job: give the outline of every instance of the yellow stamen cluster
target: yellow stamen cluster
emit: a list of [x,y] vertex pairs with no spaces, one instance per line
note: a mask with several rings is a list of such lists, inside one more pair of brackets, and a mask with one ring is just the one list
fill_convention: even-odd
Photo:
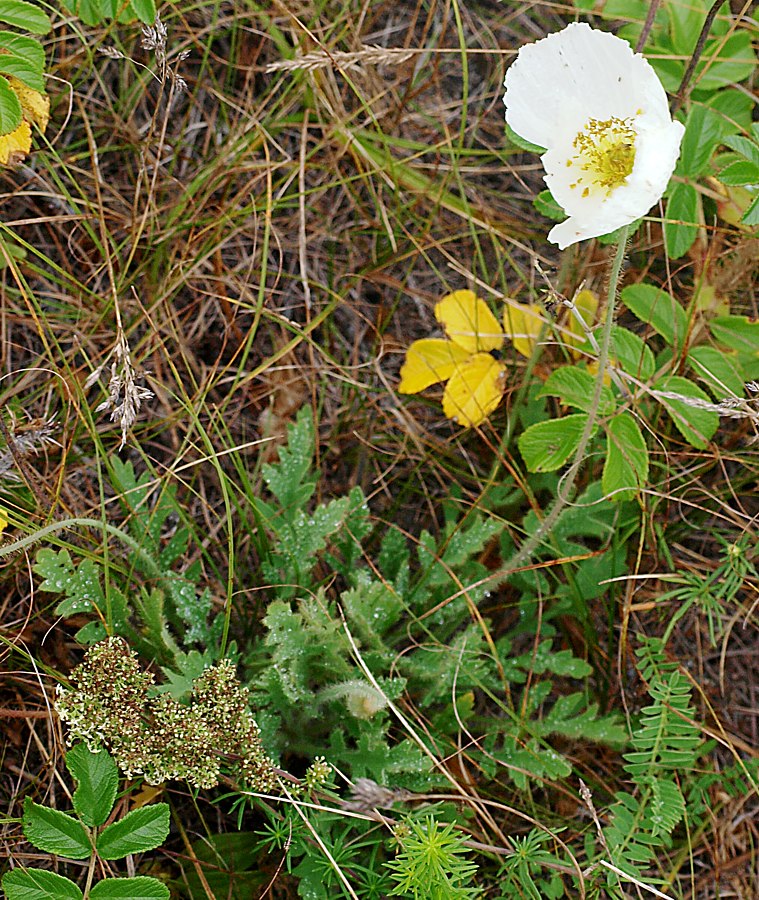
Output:
[[573,142],[578,155],[567,161],[567,167],[578,163],[583,172],[588,172],[591,177],[581,176],[569,187],[573,188],[582,187],[582,197],[587,197],[592,189],[600,187],[606,190],[607,195],[623,184],[633,169],[635,158],[635,143],[636,133],[632,127],[630,118],[624,119],[613,117],[606,120],[589,119],[583,130],[578,133]]

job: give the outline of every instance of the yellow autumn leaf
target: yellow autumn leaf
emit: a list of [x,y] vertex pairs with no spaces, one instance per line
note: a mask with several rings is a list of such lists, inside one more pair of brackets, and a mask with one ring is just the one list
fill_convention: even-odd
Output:
[[401,379],[398,389],[400,393],[409,394],[417,393],[434,384],[446,380],[451,377],[457,365],[463,363],[470,355],[467,351],[451,341],[433,338],[414,341],[407,350],[406,359],[400,373]]
[[[577,313],[570,311],[569,316],[568,328],[571,333],[567,338],[567,343],[573,347],[578,347],[584,343],[587,338],[585,330],[579,320],[581,318],[587,329],[591,329],[595,322],[599,303],[597,295],[591,290],[583,289],[573,298]],[[580,355],[574,352],[575,359]]]
[[474,427],[482,423],[497,407],[502,399],[506,367],[488,353],[476,353],[456,368],[448,381],[443,397],[443,410],[446,416],[464,427]]
[[484,301],[469,290],[460,290],[447,295],[436,305],[435,314],[438,321],[444,326],[446,333],[451,340],[471,354],[483,351],[497,350],[503,345],[504,335],[497,320]]
[[22,121],[18,128],[14,131],[5,135],[0,135],[0,165],[12,165],[22,161],[31,148],[31,129],[28,122]]
[[543,307],[536,305],[515,305],[507,304],[504,310],[503,321],[505,335],[511,340],[516,350],[522,355],[529,358],[532,354],[544,324]]
[[9,85],[17,96],[21,105],[23,118],[26,122],[37,125],[41,132],[45,132],[49,119],[50,101],[48,96],[30,88],[18,79],[9,75],[5,75]]

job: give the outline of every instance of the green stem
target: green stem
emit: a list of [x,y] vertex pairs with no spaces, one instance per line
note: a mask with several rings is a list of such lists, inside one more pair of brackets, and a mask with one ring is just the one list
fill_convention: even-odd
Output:
[[598,356],[598,370],[588,415],[571,466],[560,483],[554,504],[533,534],[526,538],[522,545],[502,567],[487,580],[499,582],[518,569],[528,563],[545,536],[549,535],[572,497],[581,466],[585,459],[589,444],[595,431],[605,374],[609,358],[616,299],[628,237],[629,227],[625,226],[621,231],[615,255],[612,263],[609,280],[604,328]]

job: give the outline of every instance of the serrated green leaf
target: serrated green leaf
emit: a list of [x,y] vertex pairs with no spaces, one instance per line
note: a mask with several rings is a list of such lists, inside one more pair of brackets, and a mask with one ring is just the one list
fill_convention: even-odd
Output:
[[23,0],[0,0],[0,22],[31,33],[43,35],[49,33],[52,27],[49,16],[38,6]]
[[642,381],[647,381],[653,376],[655,369],[655,362],[653,354],[645,342],[637,335],[625,328],[613,325],[611,355],[621,369],[626,373]]
[[14,77],[30,88],[40,93],[44,93],[45,89],[45,81],[42,74],[40,73],[24,59],[14,55],[4,53],[0,55],[0,72]]
[[686,313],[677,301],[667,292],[649,284],[644,283],[626,286],[621,293],[622,302],[637,318],[653,327],[655,331],[661,335],[670,346],[680,347],[684,343],[688,330],[688,321]]
[[676,174],[695,180],[706,172],[714,152],[722,136],[723,128],[722,116],[715,110],[702,104],[696,104],[691,108],[686,121],[679,159],[675,170]]
[[548,472],[556,470],[565,463],[577,448],[588,417],[581,413],[567,416],[558,419],[541,422],[531,426],[524,431],[517,442],[526,466],[530,472]]
[[11,88],[6,78],[0,77],[0,136],[12,133],[18,128],[22,120],[22,112],[20,102],[16,94]]
[[759,145],[749,138],[742,135],[734,134],[726,136],[723,140],[723,143],[746,158],[746,159],[759,167]]
[[738,186],[759,184],[759,164],[746,160],[738,160],[728,165],[719,172],[718,177],[722,184],[729,186]]
[[560,221],[566,218],[566,213],[553,197],[550,191],[544,190],[539,193],[533,200],[533,205],[537,212],[546,217],[554,221]]
[[155,878],[144,876],[137,876],[129,878],[111,878],[102,880],[93,886],[89,894],[90,900],[169,900],[170,894],[169,888]]
[[154,23],[156,16],[156,8],[154,0],[131,0],[130,6],[137,18],[145,24],[150,25]]
[[706,345],[700,345],[691,349],[688,353],[688,360],[695,374],[707,383],[717,399],[722,399],[729,396],[742,397],[744,392],[744,383],[735,360],[725,352]]
[[644,488],[648,479],[649,457],[645,440],[635,419],[628,412],[623,412],[610,420],[606,428],[607,434],[607,453],[602,476],[603,491],[611,500],[620,501],[633,498],[637,492]]
[[740,221],[744,224],[751,227],[759,225],[759,195],[753,199]]
[[752,356],[759,357],[759,320],[750,320],[747,316],[730,315],[713,318],[708,325],[712,334],[717,341],[743,354]]
[[[301,510],[312,496],[315,489],[316,478],[310,472],[313,460],[314,448],[314,429],[311,410],[306,406],[299,410],[295,422],[287,426],[287,445],[279,448],[277,463],[262,465],[262,475],[269,489],[279,502],[286,514]],[[276,521],[268,523],[276,529]]]
[[96,846],[97,852],[103,859],[112,860],[119,859],[130,854],[144,852],[160,846],[165,840],[169,831],[170,809],[167,803],[158,803],[137,809],[128,813],[120,820],[104,828],[97,837]]
[[42,75],[45,65],[45,53],[42,44],[36,39],[29,36],[0,30],[0,47],[9,53],[24,60],[33,70]]
[[[589,413],[597,379],[586,370],[575,366],[565,366],[557,369],[552,372],[537,395],[538,397],[549,396],[554,396],[559,398],[563,404],[581,409]],[[602,386],[599,407],[599,414],[603,416],[611,415],[614,411],[616,406],[611,390],[606,385]]]
[[749,128],[752,118],[753,99],[745,93],[735,88],[729,88],[720,91],[707,98],[706,102],[720,117],[723,139],[727,136]]
[[688,183],[679,182],[674,184],[669,194],[666,207],[664,223],[665,242],[668,256],[672,259],[680,258],[690,249],[694,242],[698,233],[699,205],[698,195],[694,186]]
[[747,29],[740,29],[726,38],[719,37],[707,41],[704,50],[702,60],[697,67],[693,83],[694,89],[700,92],[711,92],[738,83],[751,76],[756,68],[756,58],[752,46],[752,39]]
[[7,900],[82,900],[83,894],[76,884],[64,877],[50,871],[32,868],[26,869],[16,868],[2,876],[2,886]]
[[541,154],[545,153],[546,148],[541,147],[528,141],[515,132],[506,121],[505,127],[506,135],[509,141],[522,150],[535,153]]
[[76,819],[60,811],[36,803],[28,797],[24,800],[23,823],[23,832],[28,841],[41,850],[72,859],[89,858],[92,848],[87,833],[81,823]]
[[690,56],[698,38],[704,18],[704,11],[699,0],[691,0],[687,3],[670,0],[672,1],[666,4],[669,17],[669,30],[674,50],[680,55],[686,57]]
[[697,449],[705,449],[719,426],[719,418],[716,412],[688,404],[687,399],[692,399],[698,402],[711,404],[711,400],[703,390],[691,381],[681,376],[669,375],[654,383],[653,390],[679,395],[686,399],[682,400],[657,394],[656,398],[668,411],[675,425],[687,442]]
[[93,754],[84,743],[75,746],[67,753],[65,759],[67,768],[78,785],[73,796],[74,808],[84,823],[91,827],[100,826],[106,821],[114,804],[118,787],[118,769],[115,762],[105,749]]

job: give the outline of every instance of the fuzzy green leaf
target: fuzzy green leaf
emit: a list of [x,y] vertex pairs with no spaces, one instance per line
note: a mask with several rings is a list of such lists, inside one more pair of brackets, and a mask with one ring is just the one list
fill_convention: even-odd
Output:
[[518,440],[518,446],[529,472],[548,472],[556,470],[566,462],[577,448],[587,419],[586,414],[572,414],[559,419],[536,423],[525,430]]
[[611,419],[607,426],[607,455],[603,469],[602,482],[604,493],[613,500],[620,501],[633,498],[647,483],[649,467],[649,458],[645,440],[635,419],[625,411]]
[[43,35],[49,33],[52,27],[49,16],[37,5],[21,0],[0,0],[0,22],[31,33]]
[[733,134],[735,135],[729,135],[724,138],[723,143],[738,153],[745,157],[746,160],[752,162],[754,165],[759,166],[759,145],[749,138],[742,135]]
[[738,160],[729,164],[719,172],[718,177],[722,184],[729,186],[733,186],[752,185],[759,184],[759,164],[745,160]]
[[116,763],[105,749],[95,753],[91,752],[84,743],[74,746],[66,755],[66,765],[70,773],[78,785],[73,797],[74,808],[85,824],[91,827],[100,826],[106,821],[114,804],[118,787],[118,771]]
[[[298,413],[296,421],[287,427],[288,438],[287,445],[278,449],[278,463],[262,465],[262,475],[269,489],[279,502],[286,515],[302,509],[311,497],[315,489],[315,476],[310,474],[314,451],[314,429],[311,409],[304,406]],[[277,523],[272,521],[271,526],[276,528]]]
[[671,375],[658,380],[653,386],[656,391],[677,394],[687,399],[679,399],[657,395],[657,399],[668,411],[679,431],[689,444],[698,449],[705,449],[719,426],[719,418],[716,412],[689,404],[686,400],[691,399],[699,403],[712,404],[709,396],[699,387],[687,378]]
[[16,868],[2,876],[2,886],[7,900],[82,900],[83,894],[79,887],[67,878],[47,870]]
[[36,803],[28,797],[24,800],[23,823],[23,832],[28,841],[41,850],[72,859],[82,859],[90,856],[92,849],[87,833],[81,823],[76,819],[62,812]]
[[715,339],[726,346],[736,350],[740,353],[759,359],[759,320],[750,320],[747,316],[735,315],[728,315],[715,318],[708,324]]
[[661,335],[670,346],[681,347],[688,332],[688,321],[686,313],[677,301],[670,294],[650,284],[642,283],[625,287],[621,293],[622,302],[638,319],[652,326],[657,333]]
[[104,828],[97,838],[96,847],[99,854],[103,859],[112,860],[119,859],[130,854],[144,852],[160,846],[167,837],[169,830],[170,809],[167,803],[158,803],[137,809],[128,813],[120,820]]
[[138,876],[129,878],[111,878],[100,881],[90,890],[89,897],[93,900],[169,900],[170,894],[169,888],[155,878],[144,876]]

